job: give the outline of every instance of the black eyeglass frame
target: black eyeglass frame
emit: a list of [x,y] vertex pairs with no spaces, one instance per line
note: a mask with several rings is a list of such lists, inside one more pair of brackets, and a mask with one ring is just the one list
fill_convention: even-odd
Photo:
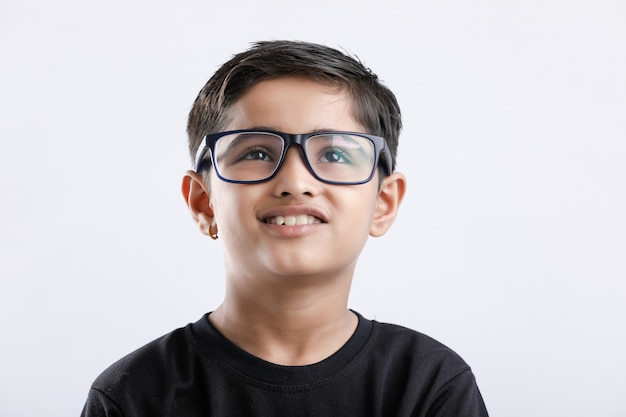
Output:
[[[223,177],[220,173],[218,169],[215,169],[217,175],[220,180],[231,183],[242,184],[254,184],[268,181],[275,177],[281,168],[289,148],[293,145],[298,145],[303,153],[303,160],[310,173],[319,181],[330,184],[343,185],[355,185],[367,183],[372,179],[376,170],[380,163],[381,155],[383,158],[383,167],[388,177],[392,172],[392,159],[385,139],[379,136],[372,135],[359,132],[341,131],[320,131],[312,133],[298,134],[291,134],[272,130],[258,129],[242,129],[213,133],[205,136],[203,140],[205,146],[200,146],[196,154],[195,163],[195,171],[200,174],[206,161],[205,157],[207,152],[210,152],[211,158],[211,162],[216,168],[215,153],[215,146],[218,140],[222,137],[233,134],[246,133],[262,133],[275,135],[282,138],[284,142],[284,146],[278,162],[275,169],[268,177],[258,180],[234,180]],[[375,160],[370,174],[366,180],[351,182],[333,181],[322,178],[317,175],[310,164],[306,150],[306,142],[312,137],[325,135],[352,135],[362,137],[369,140],[374,144]]]

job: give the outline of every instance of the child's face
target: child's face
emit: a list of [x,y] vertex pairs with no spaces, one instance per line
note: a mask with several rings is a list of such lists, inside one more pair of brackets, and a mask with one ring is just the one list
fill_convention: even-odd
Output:
[[[331,185],[320,182],[306,169],[300,148],[294,145],[289,150],[283,165],[275,177],[267,182],[256,184],[236,184],[220,181],[211,169],[209,200],[224,248],[227,274],[232,277],[293,276],[315,275],[329,277],[339,274],[351,276],[357,259],[370,233],[377,206],[378,194],[378,177],[362,185]],[[352,101],[348,94],[333,87],[300,77],[285,77],[263,81],[253,87],[235,103],[230,112],[225,130],[262,128],[290,133],[307,133],[320,130],[365,132],[364,128],[354,120],[351,109]],[[276,224],[278,215],[288,224],[297,222],[293,225]]]

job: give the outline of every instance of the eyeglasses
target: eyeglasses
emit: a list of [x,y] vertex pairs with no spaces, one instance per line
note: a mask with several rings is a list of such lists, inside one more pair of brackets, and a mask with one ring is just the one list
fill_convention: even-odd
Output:
[[384,138],[363,133],[349,132],[320,132],[304,134],[291,134],[266,130],[235,130],[206,135],[204,139],[204,146],[200,146],[196,155],[195,171],[200,173],[205,163],[205,155],[210,151],[211,159],[217,175],[221,180],[232,183],[249,184],[267,181],[274,177],[281,167],[289,148],[295,144],[300,145],[306,167],[317,180],[331,184],[364,184],[372,179],[380,157],[383,156],[383,166],[387,175],[391,174],[391,157]]

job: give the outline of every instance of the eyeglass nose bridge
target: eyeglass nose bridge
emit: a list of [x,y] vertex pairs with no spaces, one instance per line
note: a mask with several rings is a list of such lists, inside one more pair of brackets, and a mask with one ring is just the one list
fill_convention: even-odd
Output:
[[275,177],[281,169],[287,157],[287,153],[292,146],[297,146],[299,149],[300,158],[311,175],[318,180],[325,181],[317,175],[310,163],[305,145],[307,140],[311,137],[316,135],[316,133],[300,134],[292,134],[280,132],[274,133],[283,139],[284,145],[280,159],[277,165],[269,179]]

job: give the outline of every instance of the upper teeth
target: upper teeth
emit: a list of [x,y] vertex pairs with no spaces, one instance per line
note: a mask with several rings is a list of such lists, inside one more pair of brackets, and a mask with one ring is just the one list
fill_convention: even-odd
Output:
[[291,225],[305,225],[310,224],[321,223],[321,220],[315,217],[307,215],[299,215],[295,216],[277,216],[267,219],[267,223],[272,224],[293,226]]

